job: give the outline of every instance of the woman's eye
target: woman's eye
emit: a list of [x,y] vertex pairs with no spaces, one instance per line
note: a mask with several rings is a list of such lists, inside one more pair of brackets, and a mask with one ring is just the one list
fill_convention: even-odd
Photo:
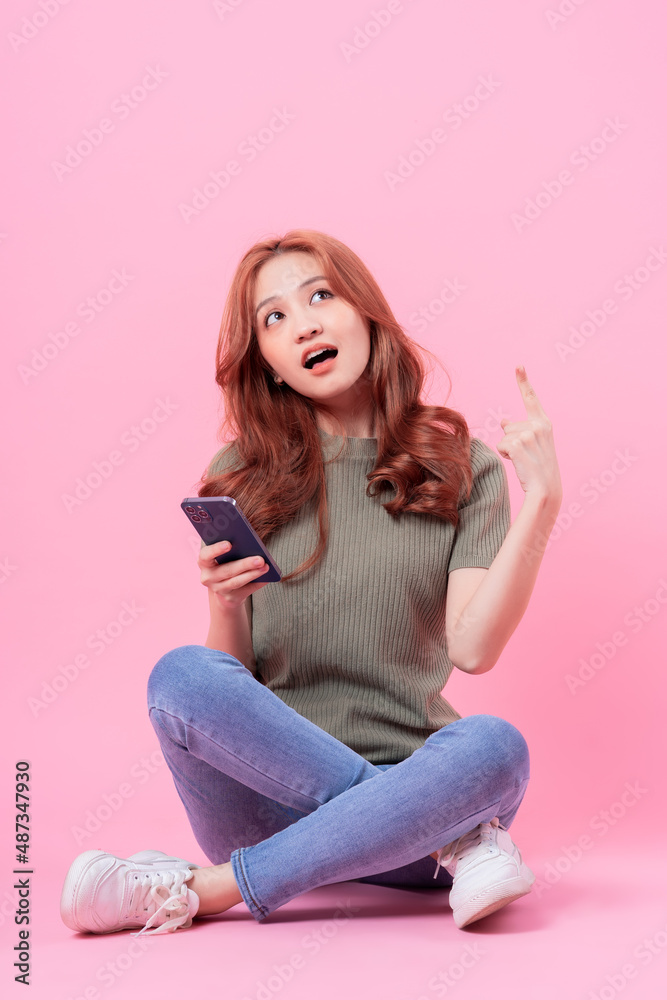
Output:
[[[318,295],[323,295],[329,297],[333,297],[333,293],[327,289],[322,288],[313,293],[311,301]],[[280,311],[274,310],[268,314],[265,318],[265,326],[273,325],[270,321],[270,317],[275,315],[280,316],[284,315]]]

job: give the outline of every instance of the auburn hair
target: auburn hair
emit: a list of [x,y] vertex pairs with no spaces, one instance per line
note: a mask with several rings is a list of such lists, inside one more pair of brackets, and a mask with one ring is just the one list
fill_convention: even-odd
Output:
[[[371,347],[368,365],[360,379],[369,391],[374,405],[377,448],[376,464],[367,477],[366,496],[373,497],[390,488],[395,494],[382,505],[393,518],[407,513],[431,515],[458,525],[458,504],[469,496],[472,486],[469,428],[462,414],[444,406],[425,405],[421,400],[426,373],[420,350],[439,363],[434,356],[409,338],[398,323],[378,285],[360,257],[336,238],[314,230],[294,229],[282,237],[268,237],[254,244],[243,256],[234,274],[224,307],[216,354],[216,382],[221,389],[225,406],[219,436],[221,442],[234,441],[236,461],[217,474],[213,462],[202,478],[198,497],[232,495],[263,542],[309,504],[318,521],[319,540],[311,556],[282,580],[290,580],[317,564],[327,544],[328,522],[324,462],[316,415],[327,407],[296,392],[288,384],[275,384],[271,368],[260,353],[255,329],[255,292],[258,272],[264,263],[281,253],[302,252],[312,255],[335,293],[354,308],[369,324]],[[343,446],[347,436],[341,424]]]

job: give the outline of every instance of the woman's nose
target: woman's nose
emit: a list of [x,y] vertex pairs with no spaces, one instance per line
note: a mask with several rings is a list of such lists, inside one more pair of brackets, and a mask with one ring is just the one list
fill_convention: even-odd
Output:
[[297,323],[295,335],[297,342],[300,342],[309,338],[321,332],[321,324],[315,323],[312,318],[305,317]]

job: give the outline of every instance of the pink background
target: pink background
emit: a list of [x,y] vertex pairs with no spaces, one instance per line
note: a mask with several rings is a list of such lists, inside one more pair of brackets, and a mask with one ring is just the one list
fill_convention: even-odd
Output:
[[[664,194],[664,5],[655,0],[438,3],[434,0],[316,5],[298,0],[190,4],[9,2],[1,10],[7,176],[0,242],[6,281],[1,587],[6,639],[2,752],[1,980],[21,996],[13,980],[13,761],[28,758],[32,768],[32,997],[185,995],[191,988],[224,997],[380,996],[394,1000],[441,996],[576,997],[654,997],[667,968],[664,869],[664,633],[667,575],[663,469],[667,207]],[[214,352],[226,289],[242,253],[258,238],[297,227],[321,229],[349,244],[370,267],[407,332],[442,359],[454,387],[436,370],[430,397],[463,411],[474,433],[495,448],[503,416],[525,417],[513,367],[522,362],[553,425],[564,488],[563,504],[529,609],[492,673],[472,677],[455,670],[445,694],[462,715],[489,712],[512,721],[529,740],[532,780],[512,832],[539,881],[532,894],[467,932],[457,931],[442,895],[349,884],[322,888],[288,904],[260,929],[242,906],[189,932],[151,939],[137,958],[127,934],[82,939],[61,924],[57,904],[65,872],[76,853],[97,846],[123,856],[151,845],[204,864],[145,712],[145,683],[155,660],[176,645],[205,642],[209,608],[196,563],[198,541],[179,509],[219,446]],[[97,467],[107,472],[88,497],[68,508],[65,500]],[[348,925],[329,923],[339,898],[358,907]],[[232,159],[240,166],[224,188],[204,185]],[[506,462],[515,517],[523,496],[511,462]],[[480,956],[456,979],[463,950],[476,943]],[[289,977],[285,965],[298,952],[305,963]],[[95,644],[94,633],[111,625],[108,645]],[[261,138],[252,161],[244,144],[253,134]],[[84,823],[98,812],[99,831],[86,833]],[[305,942],[320,929],[320,947]]]

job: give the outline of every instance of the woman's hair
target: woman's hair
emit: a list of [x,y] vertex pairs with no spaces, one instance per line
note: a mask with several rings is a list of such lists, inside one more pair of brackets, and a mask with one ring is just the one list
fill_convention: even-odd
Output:
[[408,337],[398,323],[378,285],[360,258],[336,238],[313,230],[296,229],[281,237],[270,237],[256,243],[244,255],[233,278],[224,309],[216,355],[216,379],[226,403],[219,440],[235,442],[236,461],[217,475],[212,467],[203,475],[198,496],[232,495],[262,540],[293,519],[306,504],[318,515],[319,541],[312,555],[283,580],[289,580],[316,564],[326,548],[328,524],[324,463],[315,412],[328,409],[293,390],[288,384],[275,384],[272,370],[260,353],[255,328],[255,290],[259,268],[276,255],[297,251],[312,254],[335,294],[354,307],[369,324],[371,347],[368,365],[362,376],[374,405],[378,456],[365,493],[370,497],[390,488],[395,495],[382,505],[393,518],[408,513],[431,515],[458,524],[458,503],[472,488],[469,429],[465,418],[453,409],[421,403],[426,371],[418,350],[432,356]]

